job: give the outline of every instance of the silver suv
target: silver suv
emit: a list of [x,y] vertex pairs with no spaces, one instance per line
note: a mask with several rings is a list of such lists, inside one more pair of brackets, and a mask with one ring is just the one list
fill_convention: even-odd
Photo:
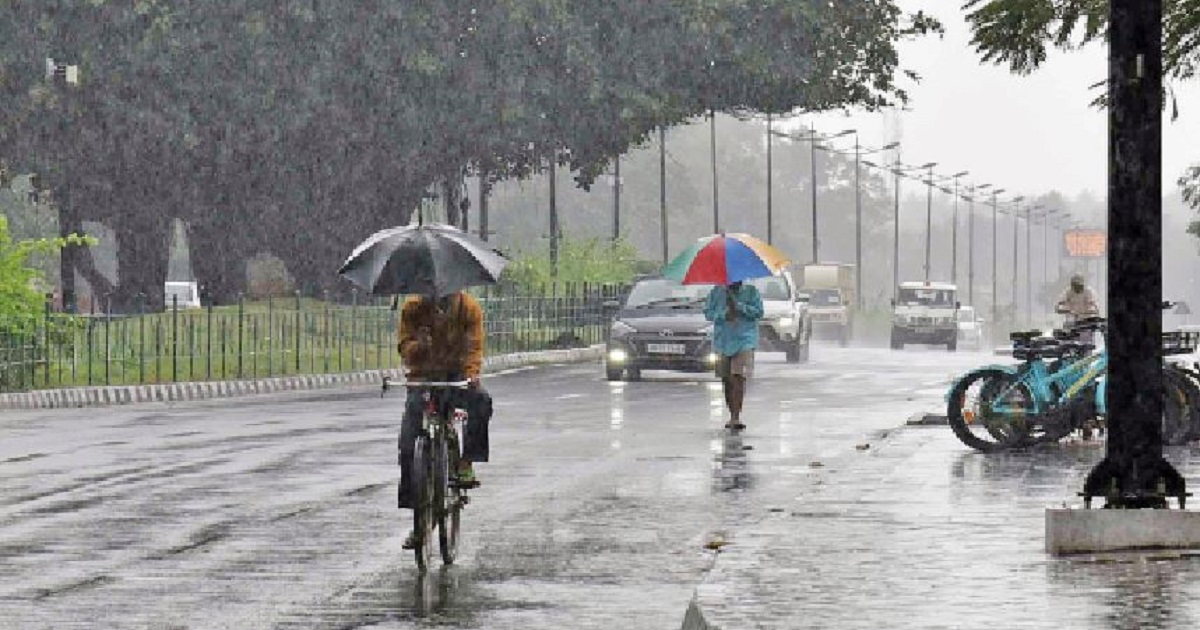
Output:
[[786,270],[774,276],[749,281],[760,291],[764,307],[764,316],[760,323],[760,350],[784,352],[789,363],[803,363],[809,361],[809,351],[812,332],[811,317],[808,307],[808,295],[800,292],[790,273]]

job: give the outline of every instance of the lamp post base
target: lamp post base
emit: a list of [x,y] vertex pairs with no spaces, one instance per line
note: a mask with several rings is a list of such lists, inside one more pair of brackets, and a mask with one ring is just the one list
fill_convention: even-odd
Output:
[[1106,500],[1105,509],[1143,509],[1147,508],[1164,509],[1168,507],[1166,499],[1173,497],[1177,499],[1181,509],[1185,507],[1187,495],[1185,481],[1178,471],[1159,454],[1147,454],[1129,461],[1119,461],[1110,454],[1088,474],[1082,494],[1086,507],[1091,507],[1091,500],[1096,497],[1102,497]]

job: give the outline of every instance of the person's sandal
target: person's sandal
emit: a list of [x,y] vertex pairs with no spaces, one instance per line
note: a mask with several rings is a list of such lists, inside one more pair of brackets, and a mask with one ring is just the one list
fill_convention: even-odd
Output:
[[417,542],[417,536],[415,531],[411,531],[405,539],[402,544],[402,548],[408,550],[416,549],[418,545]]
[[462,489],[472,489],[480,486],[480,482],[476,479],[473,467],[467,467],[459,470],[453,481],[453,485],[457,488]]
[[746,429],[746,425],[740,422],[729,422],[731,423],[726,423],[725,427],[731,430],[738,431]]

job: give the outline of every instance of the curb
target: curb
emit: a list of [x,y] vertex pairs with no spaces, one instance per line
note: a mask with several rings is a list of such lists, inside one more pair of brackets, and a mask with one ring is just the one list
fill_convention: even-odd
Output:
[[[0,394],[0,410],[27,410],[96,407],[153,402],[182,402],[294,391],[305,391],[359,385],[377,385],[386,377],[399,380],[403,379],[403,372],[400,368],[346,373],[296,375],[250,380],[187,382],[145,385],[99,386],[41,390],[27,392]],[[575,363],[596,360],[602,356],[603,343],[585,348],[507,354],[485,358],[483,365],[484,371],[496,371],[528,366],[561,363]]]

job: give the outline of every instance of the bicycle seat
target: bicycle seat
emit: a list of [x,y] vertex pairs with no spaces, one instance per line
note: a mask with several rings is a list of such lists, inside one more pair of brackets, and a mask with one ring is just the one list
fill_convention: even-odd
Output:
[[1018,332],[1012,332],[1009,336],[1011,341],[1018,342],[1027,343],[1032,340],[1041,336],[1041,331],[1020,331]]

